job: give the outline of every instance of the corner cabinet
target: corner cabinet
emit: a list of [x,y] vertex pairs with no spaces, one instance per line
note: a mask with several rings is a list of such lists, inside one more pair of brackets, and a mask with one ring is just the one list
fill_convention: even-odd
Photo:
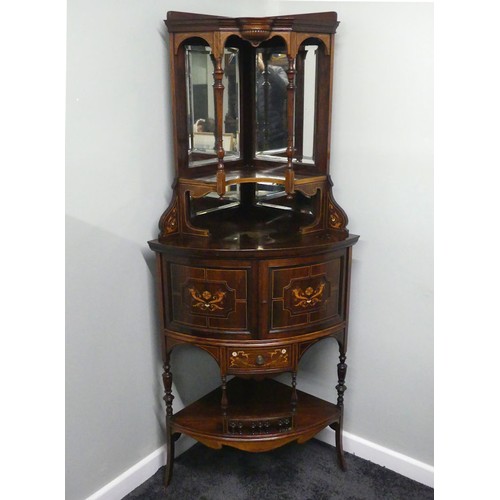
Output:
[[[211,447],[230,446],[252,452],[268,451],[293,441],[304,442],[329,425],[336,433],[337,456],[341,467],[345,467],[342,448],[342,420],[345,385],[350,272],[352,247],[360,237],[348,233],[346,214],[333,197],[329,166],[334,37],[338,25],[336,12],[260,18],[227,18],[169,11],[166,22],[169,33],[175,167],[172,202],[160,219],[158,239],[148,243],[157,256],[157,290],[160,306],[166,411],[167,459],[165,482],[168,486],[173,470],[174,442],[183,433]],[[175,346],[188,343],[208,352],[220,366],[221,386],[174,415],[170,355]],[[339,346],[338,378],[335,404],[296,390],[300,359],[310,346],[328,336],[336,339]],[[275,375],[290,372],[290,386],[275,381]]]

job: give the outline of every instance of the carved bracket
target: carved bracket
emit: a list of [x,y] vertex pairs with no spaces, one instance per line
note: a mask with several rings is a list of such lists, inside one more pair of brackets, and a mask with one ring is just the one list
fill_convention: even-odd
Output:
[[162,215],[159,222],[159,226],[160,232],[159,236],[160,238],[168,236],[178,232],[179,228],[179,216],[178,199],[175,195],[170,205],[167,209]]
[[346,229],[348,222],[348,218],[345,212],[338,204],[334,199],[332,191],[330,190],[326,199],[326,221],[327,229],[344,232],[344,233],[348,234],[348,230]]

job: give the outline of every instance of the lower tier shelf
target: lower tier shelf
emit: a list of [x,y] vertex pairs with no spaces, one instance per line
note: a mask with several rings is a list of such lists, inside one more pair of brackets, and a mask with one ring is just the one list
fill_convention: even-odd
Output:
[[225,445],[252,452],[259,452],[271,450],[296,440],[300,443],[305,442],[327,426],[340,421],[341,411],[339,406],[297,390],[297,403],[292,405],[292,388],[269,378],[261,381],[233,378],[227,385],[228,405],[225,412],[221,406],[222,391],[220,387],[175,414],[171,420],[171,432],[186,434],[212,448],[218,449]]

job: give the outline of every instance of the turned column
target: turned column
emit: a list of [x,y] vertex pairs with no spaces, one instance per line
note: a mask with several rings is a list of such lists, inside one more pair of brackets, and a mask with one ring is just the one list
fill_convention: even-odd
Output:
[[219,196],[223,196],[225,192],[225,175],[223,159],[224,159],[225,152],[223,148],[223,98],[224,86],[222,82],[224,71],[222,67],[222,60],[224,51],[221,47],[220,54],[215,55],[214,79],[215,111],[215,121],[216,125],[215,129],[216,135],[216,152],[218,161],[216,179],[216,188]]
[[286,72],[288,80],[287,93],[287,121],[288,137],[286,155],[287,153],[287,164],[285,172],[285,187],[287,195],[290,198],[294,191],[294,175],[292,162],[294,153],[294,127],[295,93],[296,88],[295,83],[295,76],[296,72],[295,67],[295,59],[292,55],[288,55],[288,68]]

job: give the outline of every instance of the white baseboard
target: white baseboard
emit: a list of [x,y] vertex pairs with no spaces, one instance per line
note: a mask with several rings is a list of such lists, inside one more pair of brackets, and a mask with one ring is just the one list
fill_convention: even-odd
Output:
[[[121,499],[143,483],[157,472],[159,468],[165,465],[166,461],[166,446],[162,446],[124,472],[102,488],[87,498],[86,500],[117,500]],[[181,436],[175,446],[175,456],[177,457],[196,443],[195,440],[187,436]]]
[[86,500],[117,500],[121,499],[140,485],[157,472],[158,469],[165,464],[166,458],[166,447],[162,446],[124,472],[102,488],[87,498]]
[[[361,458],[391,470],[430,487],[434,487],[434,467],[405,455],[352,434],[344,431],[343,434],[343,445],[344,451],[351,453]],[[319,440],[331,445],[335,446],[335,432],[329,428],[326,428],[314,437]]]
[[[427,464],[344,431],[343,436],[344,450],[366,460],[391,470],[431,487],[434,485],[434,468]],[[139,486],[157,472],[166,462],[166,448],[162,446],[136,464],[85,500],[119,500]],[[323,442],[335,446],[335,434],[333,430],[326,428],[314,437]],[[176,457],[195,444],[194,440],[183,435],[176,445]]]

